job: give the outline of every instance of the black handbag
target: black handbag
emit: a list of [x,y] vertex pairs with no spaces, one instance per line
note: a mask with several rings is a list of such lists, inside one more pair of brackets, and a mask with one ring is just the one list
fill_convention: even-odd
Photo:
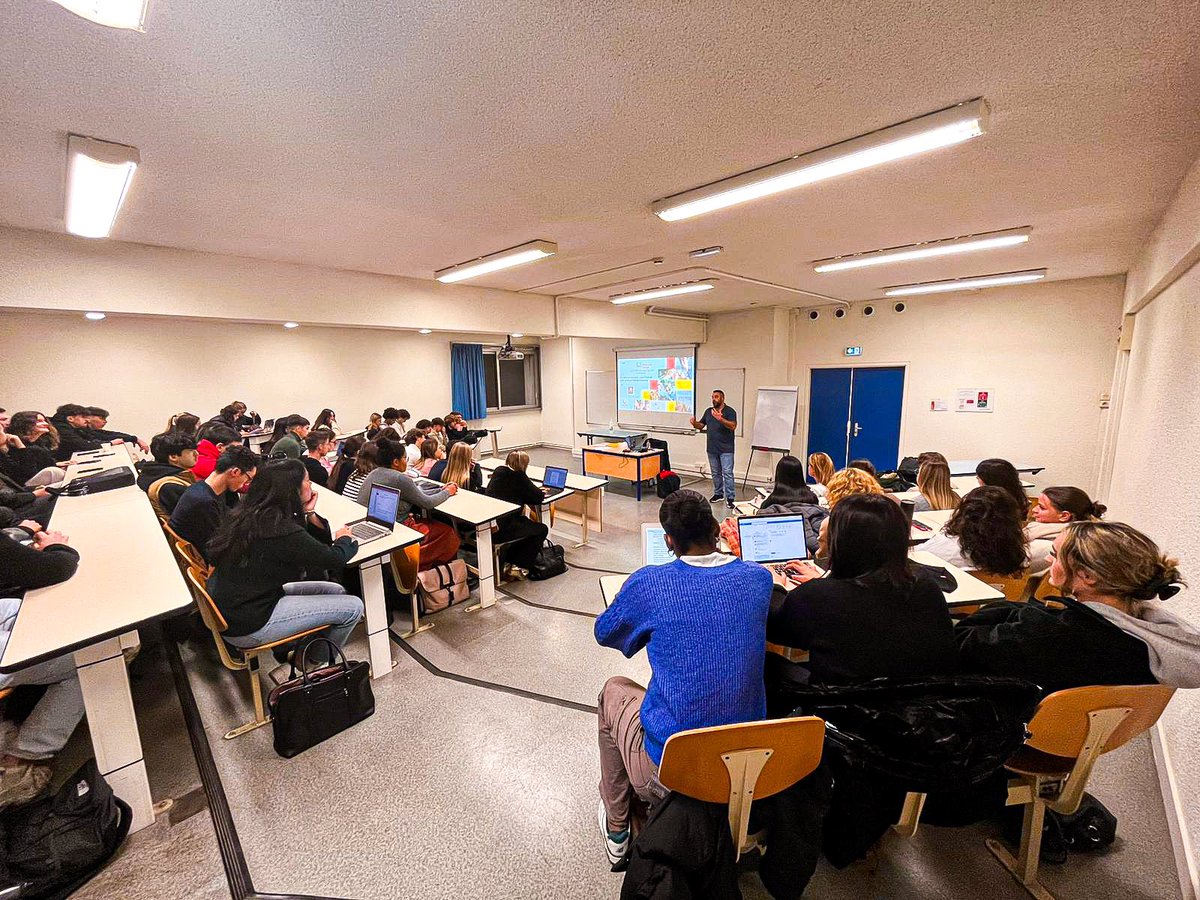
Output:
[[546,539],[545,545],[540,549],[533,566],[529,569],[529,579],[534,580],[545,580],[563,574],[567,571],[564,548]]
[[346,729],[372,715],[375,710],[375,701],[370,683],[369,664],[364,661],[347,662],[340,648],[327,638],[316,638],[304,645],[299,652],[301,669],[306,670],[306,656],[311,647],[319,643],[327,644],[341,661],[291,679],[270,692],[268,699],[274,734],[274,749],[281,757],[290,758]]
[[130,486],[137,482],[133,470],[127,467],[120,467],[94,474],[75,478],[56,490],[49,492],[69,496],[82,496]]

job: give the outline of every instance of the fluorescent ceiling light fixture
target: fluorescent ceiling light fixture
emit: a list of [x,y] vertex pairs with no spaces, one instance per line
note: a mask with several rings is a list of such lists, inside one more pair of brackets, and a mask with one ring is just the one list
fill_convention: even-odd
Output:
[[816,273],[827,273],[871,266],[930,258],[960,253],[1013,246],[1030,241],[1032,228],[1026,227],[978,234],[951,239],[941,240],[815,261],[813,265]]
[[85,313],[85,318],[92,321],[100,321],[106,319],[106,314],[102,312],[93,311]]
[[710,282],[694,282],[614,295],[610,297],[612,303],[618,305],[660,298],[701,292],[710,290],[715,286]]
[[420,334],[425,335],[432,333],[432,329],[426,328],[422,328],[418,330]]
[[109,27],[144,32],[144,26],[148,0],[51,0],[63,8],[93,22]]
[[651,210],[665,221],[678,221],[809,184],[956,144],[983,134],[987,130],[988,108],[982,97],[827,147],[797,156],[654,202]]
[[885,296],[892,297],[977,289],[998,286],[1025,283],[1044,279],[1048,270],[1040,269],[965,278],[952,279],[891,287],[884,289]]
[[689,251],[689,258],[702,258],[719,254],[723,251],[723,246],[713,246]]
[[299,327],[299,323],[289,321],[282,324],[285,329],[294,329]]
[[537,240],[440,270],[435,273],[436,280],[443,283],[453,283],[538,260],[556,254],[558,248],[554,242]]
[[140,159],[138,150],[132,147],[71,134],[68,138],[68,177],[65,222],[68,233],[89,238],[104,238],[110,234]]

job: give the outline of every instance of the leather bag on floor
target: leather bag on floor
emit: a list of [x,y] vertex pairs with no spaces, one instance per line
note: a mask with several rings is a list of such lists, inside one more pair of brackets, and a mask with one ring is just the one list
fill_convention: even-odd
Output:
[[538,581],[545,580],[563,574],[567,571],[564,548],[547,539],[529,570],[529,579]]
[[[270,692],[268,700],[274,733],[274,749],[281,757],[290,758],[356,724],[375,713],[375,701],[370,683],[369,664],[364,661],[348,662],[339,647],[327,638],[317,638],[304,645],[299,652],[302,675],[291,679]],[[306,658],[312,647],[319,644],[326,645],[335,663],[312,671],[307,671]]]

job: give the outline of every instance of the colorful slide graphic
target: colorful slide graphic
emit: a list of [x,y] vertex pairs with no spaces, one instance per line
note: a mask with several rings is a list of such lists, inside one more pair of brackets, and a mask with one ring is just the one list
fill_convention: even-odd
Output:
[[654,358],[622,359],[618,360],[618,409],[624,411],[669,412],[691,415],[695,410],[694,357],[658,357]]

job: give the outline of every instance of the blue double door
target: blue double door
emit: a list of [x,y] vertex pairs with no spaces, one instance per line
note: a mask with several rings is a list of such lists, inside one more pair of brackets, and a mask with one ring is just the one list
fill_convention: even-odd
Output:
[[807,452],[826,452],[840,470],[852,459],[869,459],[880,472],[894,470],[898,462],[905,370],[903,366],[890,367],[854,367],[811,370]]

